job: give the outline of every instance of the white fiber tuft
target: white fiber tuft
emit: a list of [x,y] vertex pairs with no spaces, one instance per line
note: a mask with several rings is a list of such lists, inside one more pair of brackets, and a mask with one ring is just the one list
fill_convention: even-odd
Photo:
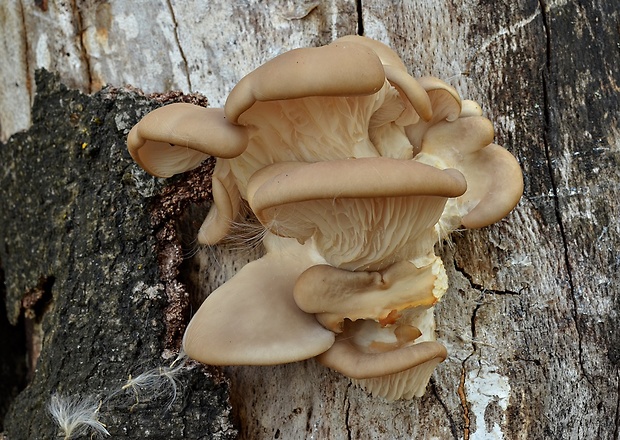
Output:
[[103,423],[98,420],[100,405],[94,398],[88,397],[84,398],[68,396],[62,396],[53,394],[47,409],[60,429],[59,437],[63,437],[67,440],[90,433],[96,435],[100,435],[109,436],[110,435]]

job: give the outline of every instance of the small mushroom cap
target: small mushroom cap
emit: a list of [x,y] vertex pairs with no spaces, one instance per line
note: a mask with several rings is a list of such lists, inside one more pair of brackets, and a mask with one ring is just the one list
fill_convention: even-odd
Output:
[[240,210],[241,198],[234,175],[232,174],[229,161],[220,158],[217,161],[215,169],[212,175],[212,189],[213,203],[208,214],[200,228],[198,235],[198,242],[202,244],[211,245],[218,243],[221,240],[230,232],[231,225],[236,219]]
[[401,261],[381,271],[373,272],[352,272],[325,265],[317,265],[306,270],[297,280],[294,291],[294,298],[299,308],[308,313],[317,314],[317,320],[334,332],[341,332],[344,320],[370,319],[387,324],[396,319],[400,311],[415,307],[432,307],[446,290],[445,280],[441,279],[436,285],[438,275],[445,273],[434,264],[419,268],[407,261]]
[[303,312],[296,306],[292,294],[294,283],[299,274],[311,264],[308,257],[299,252],[300,245],[293,240],[280,240],[280,246],[268,237],[267,242],[268,253],[263,257],[248,264],[237,274],[209,296],[192,319],[184,335],[183,346],[189,357],[206,364],[217,365],[271,365],[308,359],[329,349],[334,341],[334,334],[321,326],[314,317]]
[[491,143],[494,135],[493,126],[488,119],[478,116],[470,116],[451,122],[442,122],[429,129],[422,140],[422,153],[415,158],[429,164],[433,161],[432,157],[437,158],[444,166],[457,168],[463,173],[468,184],[468,189],[456,202],[463,226],[470,228],[480,228],[499,221],[509,213],[519,201],[523,191],[523,179],[520,167],[516,159],[506,149]]
[[469,180],[473,186],[478,188],[477,195],[464,195],[464,204],[478,201],[474,208],[461,218],[463,226],[470,229],[481,228],[494,223],[505,217],[517,204],[522,196],[524,187],[522,171],[514,156],[500,145],[491,144],[482,150],[476,159],[472,158],[468,160],[470,168],[479,166],[478,170],[485,169],[486,178],[481,178],[480,175],[472,176]]
[[467,117],[476,116],[482,116],[482,109],[478,103],[472,100],[462,100],[462,106],[461,113],[459,117],[463,118]]
[[354,379],[362,379],[375,378],[392,375],[424,364],[435,361],[433,366],[445,359],[447,355],[447,349],[441,344],[434,341],[427,341],[394,350],[381,353],[363,353],[346,339],[338,339],[329,350],[317,356],[317,360],[322,364]]
[[435,368],[444,359],[437,357],[423,363],[410,369],[390,375],[367,379],[353,380],[355,384],[362,387],[368,392],[374,396],[384,397],[387,401],[392,401],[400,399],[411,399],[414,397],[420,397],[424,395],[426,387]]
[[453,121],[457,119],[461,111],[461,99],[457,91],[452,87],[438,78],[428,76],[416,79],[428,95],[432,106],[432,115],[433,119],[438,121],[443,120]]
[[127,142],[129,151],[134,160],[144,169],[151,174],[160,177],[166,177],[195,168],[209,155],[224,158],[236,157],[244,151],[248,142],[246,128],[233,125],[226,120],[222,109],[209,109],[186,103],[175,103],[157,109],[149,113],[137,124],[130,131]]
[[315,48],[296,49],[278,56],[264,64],[243,78],[232,90],[225,104],[225,114],[232,123],[237,123],[240,116],[257,101],[269,101],[291,99],[315,96],[349,96],[370,95],[380,90],[385,80],[385,74],[380,60],[374,52],[358,44],[336,43],[331,45]]
[[460,97],[455,89],[439,79],[432,77],[425,77],[417,79],[425,91],[428,97],[432,111],[432,117],[406,126],[405,129],[406,134],[411,144],[414,148],[414,155],[418,153],[420,149],[422,139],[428,129],[438,123],[445,120],[452,121],[458,118],[462,105]]

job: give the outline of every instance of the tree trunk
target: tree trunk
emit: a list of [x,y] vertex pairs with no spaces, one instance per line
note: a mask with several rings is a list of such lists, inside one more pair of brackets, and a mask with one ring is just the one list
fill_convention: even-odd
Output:
[[[3,140],[32,121],[33,127],[0,145],[0,238],[0,260],[5,276],[7,314],[13,325],[21,319],[43,340],[36,371],[7,414],[4,427],[10,439],[51,437],[57,430],[44,409],[52,394],[93,395],[102,401],[99,418],[117,438],[231,438],[233,421],[241,438],[461,438],[620,438],[620,293],[620,227],[618,223],[620,171],[620,50],[620,11],[613,0],[585,4],[566,2],[373,2],[330,1],[236,2],[163,2],[140,8],[119,0],[107,2],[6,2],[0,6],[2,58],[15,61],[0,64],[0,129]],[[173,361],[160,358],[165,349],[174,349],[188,316],[186,294],[197,302],[259,253],[261,249],[195,248],[192,239],[209,195],[209,165],[166,183],[146,177],[127,157],[123,140],[130,125],[157,103],[129,90],[106,89],[89,97],[64,88],[43,74],[39,96],[30,117],[36,67],[58,72],[63,84],[92,94],[106,84],[130,84],[149,92],[198,91],[208,97],[211,106],[222,106],[228,92],[241,77],[285,49],[326,44],[342,35],[360,33],[391,45],[402,57],[413,76],[433,75],[448,81],[464,97],[479,102],[496,129],[496,139],[517,157],[525,174],[525,193],[519,205],[503,222],[481,230],[460,232],[440,249],[452,285],[436,309],[438,338],[449,350],[448,359],[437,368],[423,398],[393,403],[369,396],[344,377],[311,360],[277,367],[184,368],[180,396],[165,413],[169,393],[136,404],[130,389],[104,400],[132,375]],[[194,99],[172,94],[158,100]],[[17,354],[11,371],[20,370],[19,349]],[[227,395],[234,415],[228,418]]]

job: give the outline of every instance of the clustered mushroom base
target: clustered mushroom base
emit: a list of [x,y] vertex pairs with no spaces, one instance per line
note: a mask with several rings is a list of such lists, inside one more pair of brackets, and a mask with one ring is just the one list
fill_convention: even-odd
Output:
[[444,346],[435,340],[434,306],[449,286],[441,259],[434,254],[434,245],[458,227],[479,228],[500,220],[517,204],[522,192],[522,175],[516,159],[502,147],[492,144],[493,128],[476,103],[462,100],[452,87],[433,77],[413,79],[395,53],[382,43],[352,35],[320,48],[297,49],[278,56],[243,78],[230,94],[224,109],[206,109],[186,104],[174,104],[155,110],[143,118],[130,132],[127,145],[134,159],[147,171],[162,178],[194,168],[209,155],[218,157],[213,177],[213,205],[200,230],[198,240],[210,245],[227,236],[244,200],[265,229],[265,256],[246,265],[237,275],[210,294],[191,321],[184,336],[184,348],[190,357],[214,365],[265,365],[297,361],[314,357],[321,363],[348,376],[373,394],[392,400],[422,395],[434,368],[448,355]]

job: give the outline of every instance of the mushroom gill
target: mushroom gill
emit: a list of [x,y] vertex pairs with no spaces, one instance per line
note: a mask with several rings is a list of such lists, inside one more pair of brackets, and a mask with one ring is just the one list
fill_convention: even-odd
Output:
[[445,347],[435,339],[434,306],[447,290],[447,278],[440,258],[434,254],[434,245],[458,227],[479,228],[503,218],[517,203],[524,187],[518,163],[509,152],[493,143],[493,128],[476,102],[461,99],[455,88],[433,77],[413,78],[396,53],[382,43],[364,37],[347,36],[323,47],[292,50],[275,58],[244,77],[232,90],[223,109],[206,109],[186,104],[174,104],[152,111],[129,132],[128,149],[137,163],[150,173],[164,177],[193,168],[209,155],[218,157],[213,177],[213,205],[199,232],[199,242],[213,245],[226,236],[245,202],[266,230],[264,242],[267,255],[250,263],[206,299],[189,324],[183,341],[187,354],[202,362],[219,365],[241,364],[260,365],[295,361],[316,357],[319,362],[346,375],[373,394],[392,400],[422,395],[435,366],[448,356]]

